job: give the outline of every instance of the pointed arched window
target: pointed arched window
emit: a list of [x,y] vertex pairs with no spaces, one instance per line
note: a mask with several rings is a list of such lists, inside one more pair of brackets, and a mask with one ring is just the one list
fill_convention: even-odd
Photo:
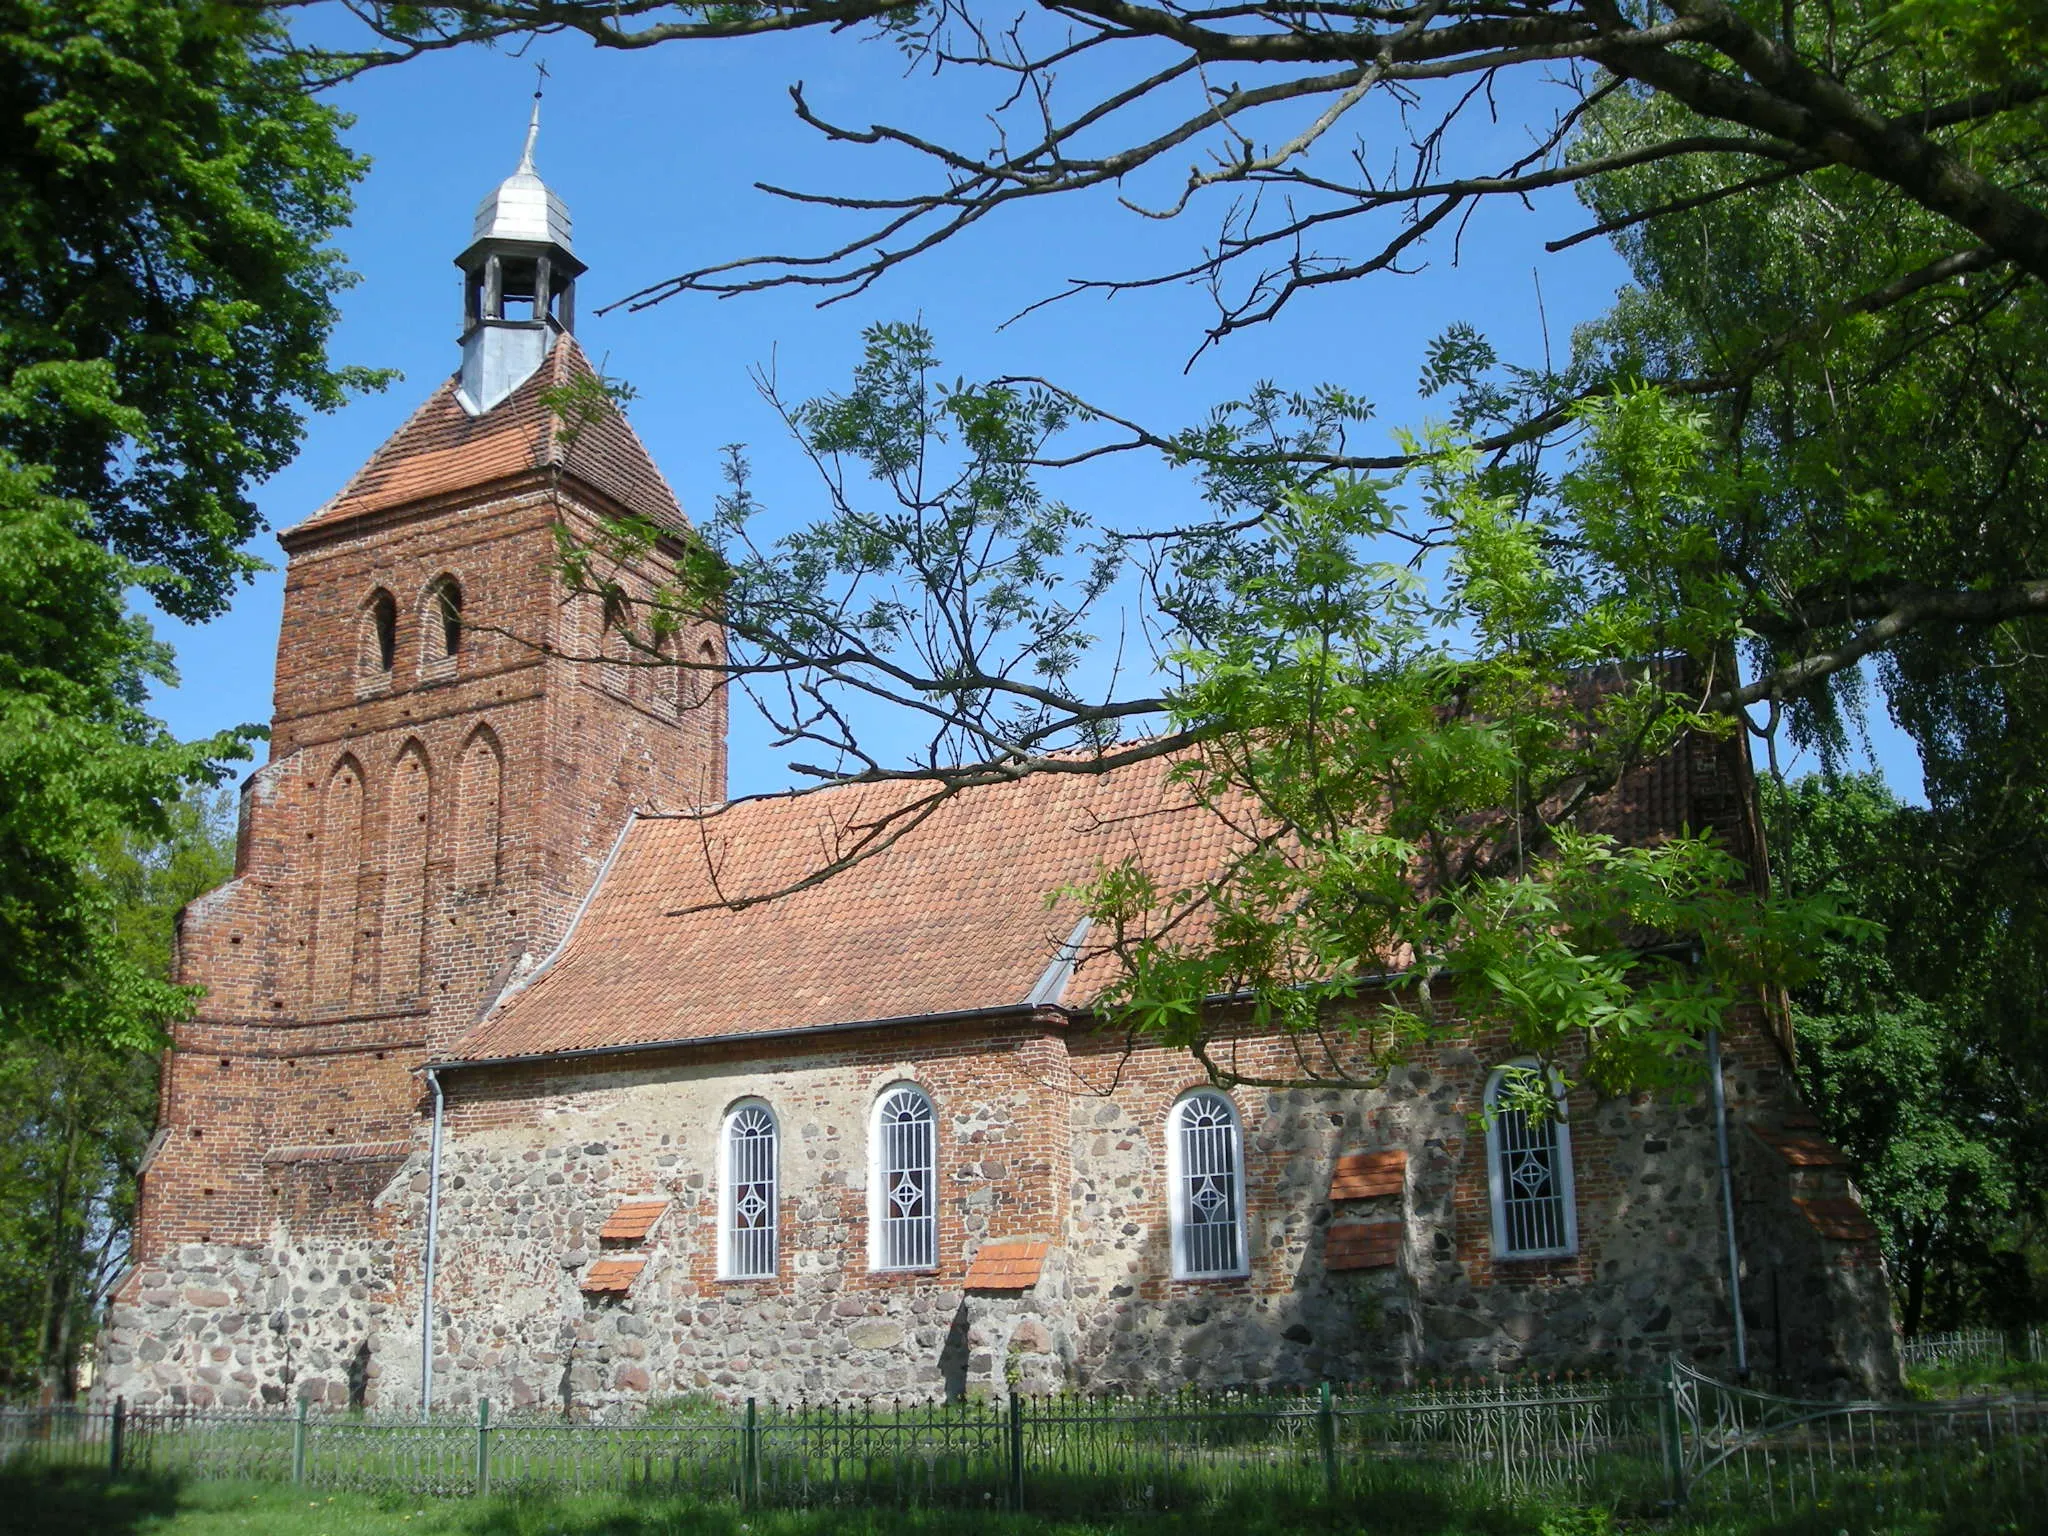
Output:
[[775,1118],[765,1103],[750,1101],[734,1106],[726,1118],[721,1149],[719,1274],[724,1279],[772,1278],[777,1268],[778,1140]]
[[1213,1089],[1198,1089],[1181,1098],[1170,1113],[1168,1131],[1169,1194],[1174,1277],[1190,1279],[1238,1276],[1247,1273],[1242,1140],[1236,1109],[1227,1095]]
[[366,678],[386,677],[392,670],[395,656],[397,605],[391,593],[380,587],[374,591],[362,608],[358,663],[359,673]]
[[427,589],[422,614],[424,659],[429,663],[447,660],[459,655],[463,641],[463,595],[460,585],[453,576],[444,574],[433,581]]
[[871,1266],[883,1270],[930,1269],[937,1264],[935,1117],[930,1099],[918,1088],[905,1084],[887,1089],[877,1103],[872,1137],[871,1218]]
[[1567,1256],[1577,1252],[1578,1242],[1569,1126],[1562,1117],[1563,1093],[1553,1074],[1550,1087],[1559,1110],[1533,1118],[1506,1092],[1513,1083],[1542,1082],[1541,1069],[1534,1061],[1524,1061],[1497,1068],[1489,1080],[1484,1098],[1494,1253],[1498,1258],[1537,1258]]

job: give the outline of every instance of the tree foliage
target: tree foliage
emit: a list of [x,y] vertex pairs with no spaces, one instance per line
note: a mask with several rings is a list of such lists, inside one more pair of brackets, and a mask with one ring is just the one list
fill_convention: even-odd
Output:
[[[933,180],[906,195],[786,191],[854,221],[832,249],[746,254],[673,277],[628,301],[794,286],[850,298],[935,246],[1044,197],[1112,191],[1134,212],[1173,221],[1215,206],[1214,238],[1178,269],[1075,283],[1069,293],[1196,282],[1216,296],[1203,347],[1307,299],[1395,278],[1486,201],[1574,191],[1591,212],[1580,239],[1616,238],[1638,281],[1560,367],[1502,359],[1468,326],[1448,330],[1422,370],[1450,428],[1362,453],[1353,441],[1372,407],[1345,390],[1262,387],[1182,429],[1135,422],[1071,386],[1030,378],[938,389],[925,338],[882,333],[849,394],[786,412],[828,483],[828,515],[772,549],[735,539],[753,513],[743,476],[696,569],[644,619],[722,618],[733,626],[737,677],[824,777],[923,779],[935,797],[1025,773],[1104,771],[1137,756],[1182,753],[1204,794],[1258,803],[1277,831],[1226,889],[1162,893],[1108,871],[1094,893],[1131,965],[1125,1002],[1166,1028],[1217,987],[1249,985],[1274,1012],[1305,1020],[1301,978],[1391,975],[1416,988],[1454,956],[1525,1036],[1601,1018],[1668,1055],[1708,1020],[1688,996],[1644,990],[1640,934],[1714,932],[1694,903],[1733,871],[1638,866],[1579,821],[1611,771],[1691,729],[1741,729],[1753,705],[1838,760],[1871,662],[1927,758],[1935,803],[2015,870],[2043,871],[2035,630],[2048,610],[2041,532],[2039,351],[2048,231],[2041,190],[2048,70],[2030,5],[1930,0],[1844,5],[1825,0],[1480,0],[1225,8],[1104,0],[987,14],[966,0],[695,5],[508,0],[508,4],[357,8],[377,39],[300,62],[340,74],[446,47],[565,29],[621,49],[849,25],[997,87],[988,140],[945,144],[893,125],[828,122],[795,90],[796,113],[826,138],[925,167]],[[1151,453],[1199,478],[1203,510],[1155,524],[1075,513],[1030,474],[1122,451]],[[879,700],[930,723],[908,765],[877,754],[864,715]],[[1599,706],[1574,705],[1568,679],[1604,665],[1636,670]],[[1726,950],[1797,961],[1782,912]],[[1091,646],[1110,592],[1140,595],[1144,619]],[[1199,943],[1160,940],[1176,904],[1211,913]],[[1505,155],[1477,120],[1502,102],[1527,134]],[[850,840],[857,858],[915,821],[914,808]],[[569,556],[576,581],[603,589],[607,551]],[[959,478],[930,478],[931,449],[958,446]]]
[[354,281],[327,238],[346,221],[363,163],[338,142],[344,117],[300,91],[294,74],[267,53],[283,36],[258,10],[206,0],[7,0],[0,8],[0,108],[13,127],[0,154],[0,372],[8,394],[0,445],[16,463],[43,467],[42,493],[87,507],[93,533],[122,557],[167,611],[192,620],[216,615],[255,564],[243,546],[262,525],[250,490],[296,454],[306,412],[330,410],[380,374],[330,366],[325,352],[338,294]]
[[[634,298],[649,303],[682,291],[729,292],[795,284],[838,296],[861,292],[881,274],[1018,203],[1112,187],[1135,212],[1169,220],[1220,201],[1220,232],[1200,258],[1175,272],[1075,285],[1109,290],[1191,280],[1214,284],[1220,310],[1210,340],[1270,317],[1297,296],[1404,265],[1481,202],[1579,186],[1639,165],[1733,158],[1744,177],[1791,179],[1834,166],[1929,209],[1967,239],[2039,278],[2048,277],[2048,225],[2021,167],[1982,153],[1977,133],[2036,118],[2045,80],[2022,0],[1979,9],[1959,0],[1841,5],[1828,0],[1331,0],[1297,5],[1190,6],[1175,0],[1051,0],[1019,9],[987,9],[967,0],[716,0],[495,0],[434,6],[374,4],[350,8],[371,30],[360,49],[303,53],[314,71],[347,73],[483,40],[572,31],[603,47],[630,49],[814,29],[861,29],[935,68],[977,75],[991,87],[988,140],[947,144],[898,126],[830,123],[792,89],[797,115],[826,138],[906,156],[931,176],[929,189],[891,198],[838,190],[783,194],[855,214],[856,233],[831,251],[748,256],[677,276]],[[1618,156],[1571,154],[1587,111],[1618,93],[1669,100],[1689,118],[1670,133]],[[1528,110],[1529,135],[1504,156],[1477,124],[1503,96],[1532,103],[1545,83],[1558,87],[1555,111]]]
[[1881,1230],[1906,1330],[2035,1321],[2048,1301],[2048,1258],[2039,1239],[2048,1182],[2048,1119],[2042,1108],[2048,1065],[2040,1034],[2048,982],[2041,941],[2045,907],[2035,890],[1983,881],[1984,855],[1942,811],[1902,804],[1875,776],[1815,777],[1770,792],[1766,802],[1785,881],[1806,892],[1829,890],[1873,927],[1851,940],[1823,940],[1812,975],[1794,993],[1803,1083],[1829,1131],[1852,1156],[1865,1205]]
[[[916,325],[876,326],[848,391],[784,407],[798,443],[818,466],[830,513],[765,541],[743,471],[671,585],[649,592],[624,579],[657,529],[622,523],[603,546],[567,549],[570,582],[597,597],[649,664],[668,664],[664,639],[683,623],[724,622],[730,654],[720,663],[794,743],[818,748],[817,777],[914,780],[922,787],[869,824],[841,829],[842,855],[803,884],[885,846],[949,797],[1004,776],[960,765],[995,752],[1025,771],[1088,773],[1166,753],[1197,800],[1244,835],[1246,853],[1193,890],[1159,889],[1141,864],[1104,869],[1079,892],[1123,970],[1105,1005],[1147,1034],[1195,1049],[1218,1081],[1255,1081],[1210,1048],[1230,1027],[1211,1002],[1229,996],[1300,1042],[1291,1081],[1369,1082],[1440,1023],[1432,1002],[1448,981],[1466,1013],[1506,1027],[1519,1047],[1609,1092],[1676,1084],[1698,1070],[1693,1046],[1765,977],[1795,974],[1812,933],[1837,921],[1830,896],[1799,903],[1761,896],[1712,828],[1666,828],[1655,843],[1623,846],[1611,792],[1691,733],[1727,734],[1728,716],[1710,709],[1732,595],[1706,531],[1742,485],[1712,472],[1704,417],[1649,389],[1583,407],[1584,451],[1540,506],[1506,492],[1454,435],[1414,443],[1409,471],[1289,482],[1289,465],[1203,464],[1214,524],[1160,540],[1116,529],[1044,493],[1028,462],[1075,422],[1059,396],[1007,382],[941,384],[932,339]],[[1119,658],[1161,685],[1156,696],[1091,705],[1088,689],[1115,685],[1092,660],[1087,624],[1103,598],[1135,582],[1161,621]],[[922,765],[879,762],[862,743],[875,697],[910,697],[932,729]],[[1037,744],[1079,724],[1085,745],[1055,754]],[[1159,717],[1163,731],[1129,739],[1118,728],[1134,716]],[[1334,418],[1341,401],[1301,403]],[[1402,530],[1434,529],[1420,549]]]
[[330,407],[370,376],[328,367],[324,348],[345,274],[324,240],[348,213],[347,189],[363,167],[337,141],[341,118],[303,96],[290,70],[257,52],[280,36],[258,13],[199,0],[11,0],[0,33],[0,93],[16,126],[0,153],[7,217],[0,229],[0,1034],[147,1042],[189,999],[123,947],[110,892],[93,876],[94,858],[112,839],[167,836],[166,807],[247,749],[248,729],[182,745],[145,710],[149,686],[171,678],[169,653],[125,606],[129,590],[145,586],[169,611],[197,618],[217,612],[252,563],[242,546],[258,523],[249,490],[296,449],[303,412]]
[[[1393,282],[1486,201],[1575,192],[1593,211],[1583,238],[1619,237],[1640,281],[1609,322],[1559,368],[1503,365],[1477,334],[1454,327],[1428,360],[1424,385],[1447,396],[1454,421],[1537,499],[1568,457],[1584,401],[1645,383],[1703,404],[1737,464],[1767,435],[1786,445],[1689,558],[1716,560],[1730,589],[1723,625],[1743,664],[1709,703],[1727,712],[1758,703],[1796,710],[1798,729],[1829,738],[1862,663],[1933,670],[1931,695],[2048,602],[2029,506],[2039,435],[2028,338],[2038,332],[2048,233],[2040,189],[2048,76],[2025,3],[1511,0],[1216,9],[1112,0],[986,14],[968,0],[693,5],[514,0],[486,5],[355,7],[372,32],[360,49],[296,54],[302,67],[340,74],[475,42],[570,30],[603,47],[635,49],[817,28],[860,32],[994,87],[987,143],[940,143],[900,127],[827,123],[795,91],[796,111],[827,138],[928,168],[932,186],[899,196],[786,192],[868,222],[833,250],[735,256],[633,296],[632,302],[792,285],[849,297],[940,243],[1048,197],[1113,190],[1135,211],[1179,219],[1219,205],[1221,231],[1181,269],[1078,285],[1096,291],[1181,281],[1208,285],[1220,306],[1205,345],[1315,293],[1334,298],[1362,280]],[[1335,389],[1295,396],[1270,387],[1185,430],[1133,422],[1070,386],[1018,380],[1098,430],[1096,441],[1030,459],[1043,466],[1116,452],[1151,452],[1274,489],[1279,463],[1303,479],[1400,468],[1411,452],[1360,453],[1344,439],[1370,406]],[[1503,159],[1479,116],[1511,113],[1528,140]],[[1001,772],[1006,753],[989,745],[966,771]],[[1067,712],[1073,730],[1096,726],[1101,710]]]
[[[54,1038],[17,1036],[0,1042],[0,1398],[43,1387],[62,1399],[70,1395],[100,1307],[126,1265],[139,1168],[157,1112],[157,1064],[153,1052],[113,1046],[80,1032]],[[89,878],[105,902],[115,941],[134,970],[160,983],[169,979],[175,921],[181,907],[232,873],[235,810],[229,793],[215,792],[181,799],[168,809],[168,834],[160,839],[113,834],[93,854]]]

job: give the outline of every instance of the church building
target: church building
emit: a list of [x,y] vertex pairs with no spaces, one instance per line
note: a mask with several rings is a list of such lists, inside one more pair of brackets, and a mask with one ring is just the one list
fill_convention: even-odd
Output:
[[[1217,1087],[1188,1052],[1128,1037],[1089,1010],[1111,973],[1071,903],[1046,896],[1128,856],[1169,889],[1231,856],[1233,829],[1187,802],[1162,762],[965,791],[871,859],[803,883],[907,792],[891,785],[729,801],[718,628],[681,635],[676,668],[606,662],[599,606],[561,587],[557,535],[594,539],[621,514],[665,528],[624,579],[650,588],[681,558],[686,516],[640,439],[616,411],[569,422],[565,402],[594,374],[573,333],[578,261],[567,208],[534,171],[532,133],[518,170],[483,201],[460,266],[465,320],[459,367],[332,500],[290,530],[270,760],[244,785],[235,877],[182,915],[179,978],[205,991],[164,1061],[160,1129],[146,1157],[133,1259],[104,1331],[97,1390],[142,1404],[499,1407],[615,1417],[684,1394],[783,1399],[1282,1384],[1559,1370],[1645,1372],[1673,1352],[1701,1366],[1866,1393],[1897,1385],[1883,1266],[1842,1164],[1798,1102],[1784,1017],[1760,1000],[1721,1041],[1721,1094],[1683,1103],[1574,1094],[1564,1121],[1482,1114],[1512,1053],[1486,1029],[1421,1052],[1375,1089]],[[1709,825],[1754,858],[1753,784],[1740,742],[1694,740],[1612,792],[1609,818],[1624,837]],[[1287,1077],[1287,1042],[1240,1029],[1229,1046],[1244,1076]]]

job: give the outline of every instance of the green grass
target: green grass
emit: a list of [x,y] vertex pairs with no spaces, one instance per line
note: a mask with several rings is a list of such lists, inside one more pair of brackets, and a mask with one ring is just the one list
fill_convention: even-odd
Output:
[[2021,1526],[1991,1524],[1964,1510],[1945,1516],[1913,1514],[1874,1521],[1823,1508],[1788,1519],[1649,1520],[1616,1518],[1604,1509],[1540,1503],[1502,1505],[1450,1489],[1388,1489],[1346,1509],[1260,1500],[1197,1514],[1105,1516],[1053,1519],[997,1513],[885,1510],[744,1511],[733,1505],[658,1498],[521,1496],[515,1499],[437,1500],[351,1494],[319,1495],[282,1486],[141,1479],[111,1483],[91,1472],[0,1473],[0,1530],[15,1536],[462,1536],[1297,1536],[1637,1536],[1909,1536],[2017,1536]]
[[1906,1374],[1907,1394],[1922,1399],[1945,1398],[1986,1391],[2048,1394],[2048,1362],[2006,1362],[1972,1361],[1957,1364],[1914,1368]]

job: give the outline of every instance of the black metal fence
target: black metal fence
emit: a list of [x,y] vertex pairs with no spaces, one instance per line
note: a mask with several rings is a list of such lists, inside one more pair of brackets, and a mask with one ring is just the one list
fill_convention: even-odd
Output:
[[1207,1392],[929,1403],[675,1405],[617,1425],[476,1411],[426,1420],[310,1411],[141,1408],[0,1409],[0,1462],[452,1496],[539,1489],[567,1492],[667,1491],[758,1506],[876,1505],[1100,1512],[1207,1508],[1244,1498],[1357,1499],[1400,1486],[1508,1498],[1547,1494],[1641,1510],[1687,1506],[1781,1512],[1824,1504],[1845,1514],[1921,1508],[2008,1511],[2021,1528],[2048,1500],[2048,1403],[1982,1398],[1932,1404],[1810,1403],[1729,1386],[1675,1364],[1660,1381],[1555,1380],[1382,1392],[1326,1386],[1315,1392]]

